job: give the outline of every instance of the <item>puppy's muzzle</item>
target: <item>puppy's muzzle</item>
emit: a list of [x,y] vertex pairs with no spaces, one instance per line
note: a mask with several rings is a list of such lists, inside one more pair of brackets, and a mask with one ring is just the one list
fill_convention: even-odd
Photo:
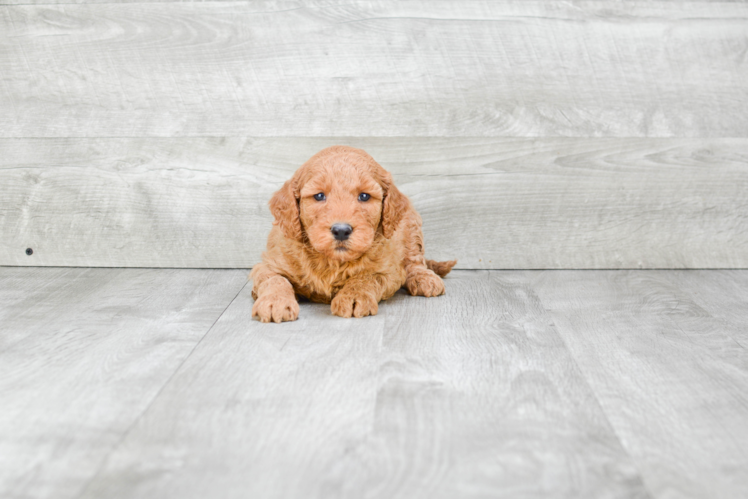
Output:
[[336,223],[331,226],[331,231],[335,239],[339,241],[344,241],[348,239],[354,229],[348,224],[342,223]]

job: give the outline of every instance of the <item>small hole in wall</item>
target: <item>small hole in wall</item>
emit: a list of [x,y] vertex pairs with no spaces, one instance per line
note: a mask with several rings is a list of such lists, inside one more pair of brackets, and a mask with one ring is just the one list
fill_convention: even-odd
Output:
[[33,249],[31,248],[27,248],[25,251],[26,255],[27,255],[31,256],[33,253]]

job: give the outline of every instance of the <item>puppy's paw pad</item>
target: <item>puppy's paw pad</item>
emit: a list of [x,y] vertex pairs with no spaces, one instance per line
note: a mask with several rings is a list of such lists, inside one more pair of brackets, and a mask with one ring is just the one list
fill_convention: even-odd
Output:
[[371,315],[376,315],[378,311],[378,306],[377,301],[367,295],[357,295],[344,293],[338,293],[331,303],[331,311],[334,315],[346,318],[354,317],[359,318]]
[[418,295],[428,297],[432,297],[441,295],[445,293],[445,288],[442,279],[434,273],[430,271],[409,276],[406,281],[406,287],[411,295]]
[[277,295],[260,296],[255,302],[252,309],[252,317],[257,318],[264,323],[271,322],[279,323],[285,321],[295,321],[298,317],[299,311],[299,307],[298,303],[294,297],[290,297]]

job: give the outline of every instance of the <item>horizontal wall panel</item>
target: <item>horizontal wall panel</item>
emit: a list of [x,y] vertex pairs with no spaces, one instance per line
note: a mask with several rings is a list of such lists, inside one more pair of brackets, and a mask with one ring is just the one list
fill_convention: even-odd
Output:
[[158,2],[0,6],[0,137],[280,136],[733,137],[748,137],[748,38],[748,4],[736,2],[627,2],[363,0],[334,2],[317,1],[191,2]]
[[459,259],[458,268],[746,268],[748,259],[748,139],[556,138],[535,139],[485,138],[219,138],[69,139],[0,139],[0,235],[0,265],[195,267],[249,267],[259,261],[272,220],[266,204],[272,194],[307,158],[320,149],[338,142],[364,148],[392,172],[397,185],[411,198],[424,220],[427,256],[436,259]]

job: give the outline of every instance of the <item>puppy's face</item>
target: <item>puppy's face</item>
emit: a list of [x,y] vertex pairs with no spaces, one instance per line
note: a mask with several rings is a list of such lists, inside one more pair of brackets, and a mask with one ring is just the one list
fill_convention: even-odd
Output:
[[300,242],[308,241],[315,251],[335,261],[344,262],[356,259],[371,249],[380,227],[383,238],[391,238],[398,228],[403,216],[410,208],[409,201],[393,184],[391,175],[378,164],[372,157],[362,150],[346,146],[332,146],[321,151],[308,160],[273,196],[269,203],[270,210],[285,237]]
[[358,258],[372,246],[381,220],[384,190],[371,171],[360,164],[352,164],[341,158],[337,161],[330,161],[321,167],[313,170],[300,188],[299,193],[299,215],[301,223],[310,243],[315,250],[333,260],[344,262]]

